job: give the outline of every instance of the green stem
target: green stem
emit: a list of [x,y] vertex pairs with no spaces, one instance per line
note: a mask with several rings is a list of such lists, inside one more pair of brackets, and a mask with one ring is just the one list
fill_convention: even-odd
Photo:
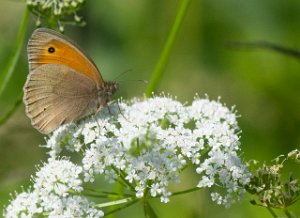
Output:
[[138,202],[140,200],[136,199],[128,203],[123,206],[119,207],[116,209],[105,213],[105,216],[109,216],[107,215],[112,214],[116,212],[124,209]]
[[94,205],[95,208],[100,208],[107,207],[111,206],[116,205],[127,203],[130,203],[136,200],[136,198],[129,197],[129,198],[122,199],[114,201],[102,203],[100,204]]
[[[118,198],[127,197],[129,196],[119,195],[107,195],[103,194],[91,193],[83,192],[79,194],[81,195],[85,195],[83,196],[98,198],[111,199]],[[131,194],[130,198],[132,196]]]
[[119,173],[119,176],[126,185],[133,191],[135,191],[135,188],[129,183],[130,182],[126,180],[124,176],[126,174],[121,170],[116,169],[113,165],[112,168],[118,175]]
[[286,209],[284,209],[284,212],[288,218],[293,218],[293,215]]
[[143,202],[144,204],[144,217],[147,218],[158,218],[158,217],[155,212],[154,210],[149,203],[150,202],[145,201]]
[[0,118],[0,125],[4,124],[9,118],[16,110],[21,103],[22,101],[22,95],[15,103],[11,109],[5,114]]
[[274,218],[278,217],[274,211],[271,209],[273,208],[267,207],[268,211],[271,213]]
[[178,36],[179,29],[182,24],[184,18],[186,14],[188,6],[191,0],[181,0],[177,12],[176,17],[170,32],[169,33],[167,40],[161,53],[152,75],[152,77],[146,91],[146,96],[149,97],[153,94],[152,93],[157,87],[162,77],[172,50],[177,34]]
[[[201,188],[196,187],[194,188],[193,188],[181,191],[175,192],[174,191],[171,195],[171,197],[174,196],[185,194],[196,191],[201,190]],[[144,195],[146,196],[145,198],[145,199],[160,198],[161,196],[159,195],[155,197],[152,197]]]
[[133,196],[131,194],[123,193],[122,194],[115,192],[101,191],[103,190],[93,189],[88,187],[84,187],[84,191],[85,190],[92,192],[97,193],[101,195],[105,195],[111,197],[129,197]]
[[172,193],[171,197],[172,196],[174,196],[188,193],[196,191],[201,190],[201,188],[196,187],[194,188],[193,188],[182,191]]
[[26,7],[26,9],[24,13],[19,31],[17,37],[15,47],[7,64],[3,73],[1,74],[0,79],[0,96],[2,95],[4,90],[8,83],[14,71],[18,61],[24,42],[26,29],[28,23],[29,17],[29,11]]

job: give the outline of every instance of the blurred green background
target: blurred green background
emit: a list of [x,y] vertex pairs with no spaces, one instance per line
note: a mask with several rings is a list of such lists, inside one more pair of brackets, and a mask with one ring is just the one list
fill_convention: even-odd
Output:
[[[229,41],[239,41],[248,42],[264,40],[285,46],[300,49],[300,1],[294,0],[253,0],[249,1],[231,0],[194,0],[191,4],[176,42],[163,79],[158,90],[176,96],[183,102],[187,101],[191,102],[196,92],[202,97],[207,93],[212,100],[220,96],[229,107],[235,105],[240,115],[239,124],[242,130],[241,136],[243,159],[247,160],[254,159],[261,161],[268,161],[299,146],[300,138],[300,62],[294,58],[262,49],[243,50],[229,49],[225,43]],[[86,20],[87,26],[83,28],[70,26],[66,26],[65,33],[77,42],[93,59],[100,69],[105,80],[112,80],[126,70],[132,69],[120,79],[120,90],[117,95],[127,99],[143,95],[147,85],[140,82],[129,80],[149,80],[174,18],[179,1],[169,0],[162,1],[158,0],[139,1],[135,0],[88,0],[83,11],[79,12]],[[34,173],[37,165],[47,158],[46,150],[38,146],[44,143],[44,137],[31,126],[22,104],[8,121],[0,127],[0,206],[7,204],[10,198],[9,193],[22,190],[21,185],[27,187],[30,183],[30,175]],[[211,202],[208,192],[204,190],[172,198],[170,203],[162,204],[153,199],[153,207],[160,217],[271,217],[265,208],[250,205],[251,196],[246,196],[245,201],[227,210]],[[13,48],[25,5],[23,1],[2,0],[0,10],[0,74],[4,70]],[[0,115],[4,114],[14,103],[20,95],[28,70],[25,43],[15,72],[4,93],[0,98]],[[117,214],[117,217],[143,217],[142,205],[137,205]],[[190,176],[183,176],[184,181],[180,186],[180,190],[194,186],[198,181]],[[33,15],[27,30],[26,42],[34,28],[35,18]],[[286,175],[290,171],[299,176],[299,168],[291,164],[286,171]],[[290,209],[300,214],[299,204]]]

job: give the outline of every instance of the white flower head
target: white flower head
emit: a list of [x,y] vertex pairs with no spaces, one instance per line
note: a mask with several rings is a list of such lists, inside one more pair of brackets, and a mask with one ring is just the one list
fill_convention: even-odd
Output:
[[[94,203],[80,195],[76,195],[72,193],[82,193],[84,182],[95,182],[99,174],[110,183],[119,182],[127,185],[127,189],[138,198],[150,197],[160,197],[161,202],[168,203],[172,194],[169,190],[169,183],[174,182],[180,183],[179,175],[188,165],[193,165],[199,180],[195,187],[212,189],[211,199],[217,203],[227,207],[236,202],[245,191],[243,187],[250,181],[250,174],[238,155],[240,147],[239,138],[240,131],[237,124],[235,112],[216,101],[196,97],[191,105],[184,105],[170,97],[161,96],[147,99],[135,99],[130,102],[121,101],[117,104],[112,104],[95,115],[82,120],[76,124],[69,124],[59,127],[47,140],[47,144],[43,146],[50,149],[50,157],[47,163],[43,165],[32,179],[33,183],[33,189],[20,194],[9,204],[4,213],[5,217],[33,217],[45,213],[50,217],[100,217],[104,215],[102,211],[93,207]],[[58,158],[62,151],[67,152],[80,153],[82,159],[76,164],[65,158]]]
[[50,159],[50,161],[46,164],[38,171],[33,179],[34,183],[34,189],[38,190],[41,192],[45,192],[45,194],[49,194],[53,193],[56,195],[64,197],[68,195],[68,190],[73,190],[79,192],[83,189],[81,186],[82,182],[79,177],[83,167],[77,166],[70,161],[62,159],[60,160]]
[[26,192],[24,191],[16,196],[5,209],[3,216],[7,218],[22,217],[34,217],[34,215],[39,214],[43,212],[43,208],[40,206],[40,202],[39,195],[37,192]]
[[60,32],[64,32],[64,27],[62,24],[63,21],[66,21],[66,17],[69,17],[69,15],[73,15],[74,16],[73,20],[76,21],[73,23],[81,24],[85,24],[80,16],[77,15],[77,13],[83,6],[85,2],[85,0],[26,0],[26,4],[33,14],[37,15],[37,18],[36,25],[39,26],[41,25],[41,21],[40,18],[45,18],[48,22],[48,24],[52,24],[58,23]]
[[[239,135],[240,131],[238,127],[234,110],[226,107],[218,101],[212,101],[207,98],[203,99],[196,97],[191,105],[184,105],[168,96],[160,96],[147,99],[134,99],[130,102],[121,101],[117,104],[112,104],[107,108],[102,110],[94,117],[87,118],[75,126],[70,124],[57,129],[48,140],[46,147],[51,149],[50,154],[55,157],[64,148],[73,152],[83,151],[82,167],[85,181],[93,182],[97,174],[103,174],[109,182],[115,181],[121,176],[131,187],[131,191],[135,191],[137,197],[141,198],[145,196],[145,192],[153,197],[161,196],[161,202],[168,202],[171,194],[168,190],[169,183],[173,181],[180,182],[179,177],[180,172],[189,164],[196,166],[196,172],[200,175],[197,187],[207,187],[215,190],[212,199],[222,204],[229,205],[244,191],[240,185],[249,182],[250,175],[245,166],[241,163],[238,153],[240,148]],[[63,138],[64,146],[57,146],[63,143],[59,140]]]
[[47,214],[48,217],[56,218],[59,217],[85,217],[96,218],[104,216],[103,211],[93,208],[94,203],[89,201],[87,198],[69,194],[69,191],[73,191],[79,193],[82,191],[80,175],[82,172],[82,168],[65,159],[56,160],[51,158],[48,163],[43,165],[32,179],[34,183],[32,190],[25,191],[17,195],[6,208],[3,215],[7,218],[24,217],[39,217]]
[[40,12],[43,11],[50,10],[55,15],[61,15],[68,12],[69,13],[74,11],[75,10],[85,2],[85,0],[26,0],[26,4],[29,6],[33,7]]

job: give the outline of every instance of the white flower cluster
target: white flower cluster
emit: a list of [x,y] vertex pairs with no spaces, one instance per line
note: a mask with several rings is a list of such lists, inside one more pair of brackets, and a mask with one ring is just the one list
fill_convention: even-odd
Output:
[[190,165],[196,166],[196,172],[200,174],[198,187],[208,187],[212,189],[212,200],[227,206],[235,202],[244,191],[241,187],[250,181],[250,174],[240,160],[238,155],[239,147],[239,130],[237,124],[235,112],[222,105],[220,102],[196,97],[191,105],[184,105],[169,97],[152,97],[154,98],[140,100],[136,99],[129,103],[121,102],[111,105],[93,117],[84,120],[77,125],[71,124],[61,127],[49,138],[46,147],[51,148],[50,155],[55,158],[64,148],[73,152],[83,152],[82,166],[85,182],[93,182],[96,174],[103,174],[109,182],[114,182],[121,178],[131,186],[131,190],[135,192],[137,197],[142,197],[147,193],[153,197],[160,196],[162,202],[168,202],[171,194],[167,188],[171,181],[179,182],[179,174],[186,167]]
[[[250,174],[239,158],[239,131],[234,110],[224,106],[218,101],[213,101],[196,97],[191,105],[185,105],[169,97],[162,96],[145,99],[135,99],[128,103],[121,101],[102,110],[96,115],[82,120],[77,124],[72,123],[60,127],[48,138],[46,146],[50,151],[49,163],[44,165],[33,179],[33,190],[21,193],[10,203],[5,212],[5,217],[31,217],[45,213],[50,217],[100,217],[104,215],[101,210],[96,210],[93,203],[81,196],[70,194],[70,192],[81,193],[83,182],[95,182],[96,177],[101,174],[109,182],[120,182],[127,185],[127,189],[140,198],[149,196],[154,197],[160,197],[161,202],[168,202],[172,193],[168,189],[170,182],[180,182],[179,176],[182,171],[189,166],[194,166],[196,174],[199,178],[199,183],[194,185],[200,188],[207,187],[211,189],[211,198],[219,204],[229,206],[239,199],[244,190],[243,186],[250,181]],[[63,150],[71,152],[80,153],[82,160],[77,165],[66,159],[58,158]]]
[[44,10],[48,10],[50,9],[52,11],[54,15],[61,15],[69,11],[74,11],[74,9],[81,5],[86,1],[84,0],[26,0],[26,4],[31,7],[33,7],[40,12]]
[[6,218],[24,217],[24,218],[45,216],[53,218],[80,217],[85,217],[96,218],[101,217],[104,215],[103,211],[93,208],[93,203],[83,197],[69,194],[69,191],[75,191],[80,192],[82,189],[81,184],[82,182],[79,176],[82,171],[81,167],[77,166],[68,160],[63,159],[59,160],[49,159],[49,163],[45,164],[36,174],[33,178],[34,185],[32,190],[25,191],[17,195],[15,199],[10,202],[3,214]]

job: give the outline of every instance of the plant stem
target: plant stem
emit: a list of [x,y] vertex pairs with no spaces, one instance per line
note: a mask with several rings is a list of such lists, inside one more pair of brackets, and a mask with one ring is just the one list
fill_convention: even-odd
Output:
[[286,47],[273,43],[272,43],[265,41],[256,41],[252,42],[228,42],[227,45],[232,48],[243,49],[243,48],[250,49],[257,49],[255,48],[262,49],[266,49],[274,51],[288,56],[296,58],[299,60],[300,58],[300,51],[296,49]]
[[124,175],[125,173],[121,170],[116,169],[113,165],[112,168],[116,173],[118,173],[123,182],[133,191],[135,191],[135,189],[130,183],[130,182],[125,179]]
[[123,193],[122,194],[115,192],[101,191],[103,190],[93,189],[88,187],[84,187],[84,189],[91,192],[98,193],[111,197],[130,197],[133,195],[129,194]]
[[152,75],[151,79],[146,91],[146,96],[149,97],[153,94],[152,93],[157,87],[162,77],[172,50],[177,34],[178,36],[179,29],[182,24],[184,18],[186,14],[188,6],[191,0],[181,0],[180,4],[179,5],[175,19],[175,20],[167,38],[166,42],[153,72]]
[[11,109],[5,114],[0,118],[0,125],[4,124],[9,118],[16,110],[21,103],[22,101],[22,94],[21,97],[19,97]]
[[293,218],[293,215],[286,209],[284,209],[284,212],[288,218]]
[[194,188],[193,188],[182,191],[172,193],[171,197],[172,196],[174,196],[188,193],[196,191],[201,190],[201,188],[196,187]]
[[23,44],[25,37],[26,28],[28,23],[29,17],[29,10],[26,8],[25,12],[24,12],[20,28],[17,36],[16,43],[10,58],[8,61],[8,63],[5,68],[4,72],[1,74],[0,79],[0,96],[2,95],[4,90],[8,83],[14,71],[18,61],[23,45]]
[[134,201],[135,200],[137,199],[130,197],[128,198],[122,199],[114,201],[102,203],[100,204],[94,205],[94,207],[99,208],[107,207],[115,205],[123,204],[126,203],[130,203]]
[[132,201],[127,204],[126,204],[123,206],[119,207],[116,209],[105,213],[105,217],[106,216],[110,214],[112,214],[116,212],[126,208],[134,204],[140,200],[136,199]]
[[144,206],[144,217],[147,218],[158,218],[158,217],[153,209],[149,203],[150,202],[145,201],[143,202]]
[[271,209],[273,208],[267,207],[268,211],[271,213],[274,218],[277,218],[278,217],[274,211]]

